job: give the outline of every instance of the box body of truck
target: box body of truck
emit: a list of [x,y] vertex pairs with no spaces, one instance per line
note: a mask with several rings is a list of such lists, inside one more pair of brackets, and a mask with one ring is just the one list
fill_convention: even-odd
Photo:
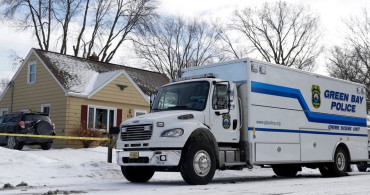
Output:
[[338,143],[345,143],[351,155],[351,161],[367,161],[368,157],[367,145],[366,110],[366,100],[365,87],[361,84],[345,81],[269,63],[248,59],[234,61],[192,68],[184,70],[182,76],[187,77],[194,75],[210,73],[217,74],[219,79],[232,81],[238,84],[239,97],[241,101],[242,126],[241,131],[241,141],[246,141],[249,147],[248,158],[252,165],[270,164],[326,162],[332,161]]

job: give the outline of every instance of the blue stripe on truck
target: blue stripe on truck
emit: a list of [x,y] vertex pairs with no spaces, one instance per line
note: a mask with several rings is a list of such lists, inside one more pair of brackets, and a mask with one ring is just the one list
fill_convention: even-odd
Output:
[[[256,131],[272,132],[289,133],[296,133],[313,134],[331,135],[348,136],[366,137],[369,135],[365,134],[345,133],[334,132],[330,132],[318,130],[317,131],[311,130],[298,130],[284,129],[280,129],[262,128],[255,128]],[[250,131],[253,131],[253,129],[252,127],[248,127],[249,132]]]
[[328,124],[333,124],[346,125],[366,127],[366,118],[361,118],[345,116],[337,115],[322,113],[311,112],[300,90],[298,89],[269,84],[253,81],[251,83],[251,90],[252,92],[289,98],[297,99],[303,110],[309,122],[323,123]]

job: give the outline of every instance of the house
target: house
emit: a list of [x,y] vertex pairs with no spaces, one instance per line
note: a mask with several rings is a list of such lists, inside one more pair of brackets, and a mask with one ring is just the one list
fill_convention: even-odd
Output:
[[[115,64],[100,62],[95,59],[87,59],[36,49],[31,49],[24,61],[0,97],[0,115],[10,112],[28,111],[48,113],[52,121],[55,123],[57,135],[66,136],[73,136],[76,129],[80,128],[97,129],[95,130],[107,131],[110,127],[119,125],[123,121],[129,118],[147,113],[149,110],[149,95],[154,92],[161,86],[168,83],[169,79],[166,75],[154,72]],[[68,140],[54,140],[53,148],[68,147],[81,147],[79,142]]]

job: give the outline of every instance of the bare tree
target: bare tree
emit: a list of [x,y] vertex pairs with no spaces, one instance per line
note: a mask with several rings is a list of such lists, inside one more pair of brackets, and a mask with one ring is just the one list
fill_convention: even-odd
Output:
[[194,66],[198,66],[218,60],[222,56],[217,44],[218,38],[217,34],[207,23],[194,20],[188,20],[178,17],[167,16],[158,19],[155,23],[152,28],[144,30],[137,38],[134,42],[135,51],[139,58],[143,59],[148,67],[152,69],[168,75],[172,78],[176,77],[176,72],[180,69]]
[[61,43],[60,52],[62,54],[66,54],[67,52],[67,39],[69,35],[68,31],[71,20],[78,14],[81,9],[80,8],[80,4],[85,0],[55,0],[55,2],[53,5],[53,11],[55,18],[61,26],[62,28],[62,39]]
[[114,19],[109,23],[109,32],[108,37],[105,41],[105,43],[99,53],[100,58],[101,56],[101,61],[108,62],[111,60],[123,42],[128,39],[128,35],[138,26],[142,23],[145,23],[145,20],[149,20],[149,18],[154,15],[154,11],[157,7],[157,2],[152,0],[138,0],[134,1],[126,0],[117,0],[113,5],[114,9],[106,15]]
[[85,31],[87,20],[88,13],[89,9],[89,6],[90,0],[86,0],[86,3],[83,17],[83,21],[81,29],[76,41],[76,45],[73,46],[74,56],[78,56],[79,50],[80,50],[80,46],[82,39],[82,37]]
[[9,57],[9,58],[11,62],[11,67],[13,70],[17,70],[21,65],[24,61],[24,58],[20,57],[14,50],[11,50]]
[[18,29],[23,30],[27,30],[32,28],[34,32],[40,48],[47,51],[50,47],[50,40],[52,21],[52,0],[0,0],[0,7],[3,8],[1,15],[4,20],[14,21],[14,26]]
[[[52,43],[62,54],[66,54],[70,43],[73,47],[73,55],[78,56],[89,57],[94,49],[98,52],[101,61],[108,62],[112,60],[117,51],[122,45],[123,42],[130,39],[131,34],[135,33],[139,26],[143,25],[152,17],[156,16],[155,11],[158,5],[158,0],[0,0],[0,6],[4,20],[13,21],[15,17],[17,22],[14,26],[20,26],[24,29],[33,28],[40,49],[49,50]],[[71,22],[80,25],[80,30],[76,33],[71,31]],[[58,37],[57,41],[51,41],[51,35]]]
[[330,75],[334,77],[343,79],[367,85],[367,100],[370,100],[370,33],[370,17],[368,9],[364,8],[362,14],[344,21],[347,28],[345,39],[343,46],[336,46],[330,51],[331,55],[329,58],[328,70]]
[[362,53],[360,48],[343,48],[336,46],[330,51],[331,55],[329,59],[330,63],[328,67],[329,74],[333,77],[360,83],[369,85],[370,82],[369,77],[369,70],[368,64],[370,56],[363,56],[370,54]]
[[99,30],[100,32],[103,27],[105,22],[105,17],[107,13],[110,8],[111,1],[101,0],[97,0],[94,5],[93,8],[93,15],[92,32],[89,39],[88,38],[83,42],[85,43],[83,49],[83,57],[88,58],[91,54],[93,49],[96,44],[96,39],[99,39],[100,35]]
[[235,34],[235,30],[232,29],[225,26],[220,23],[215,21],[214,23],[213,21],[213,27],[215,31],[216,31],[218,36],[221,41],[221,44],[222,50],[225,54],[227,58],[235,59],[233,58],[239,59],[243,58],[252,53],[255,49],[254,47],[249,46],[244,43],[244,40],[241,40],[241,37],[237,36],[233,36],[230,34]]
[[314,14],[306,7],[299,5],[289,4],[280,0],[279,2],[269,3],[264,3],[262,7],[254,9],[248,8],[239,11],[235,11],[231,27],[239,32],[248,39],[265,61],[272,62],[290,67],[290,66],[302,69],[310,70],[314,65],[314,62],[323,48],[318,45],[320,35],[319,26],[319,17]]
[[10,82],[10,79],[8,78],[0,78],[0,94],[2,94],[5,89]]

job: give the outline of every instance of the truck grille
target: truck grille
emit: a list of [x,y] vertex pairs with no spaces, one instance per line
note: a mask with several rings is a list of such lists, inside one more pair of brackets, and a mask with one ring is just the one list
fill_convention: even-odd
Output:
[[[122,132],[121,134],[121,138],[123,141],[127,141],[144,140],[148,140],[151,138],[153,129],[152,125],[151,124],[149,125],[143,125],[127,126],[123,126],[128,129],[127,130],[126,132]],[[149,128],[149,130],[145,130],[145,127]]]

